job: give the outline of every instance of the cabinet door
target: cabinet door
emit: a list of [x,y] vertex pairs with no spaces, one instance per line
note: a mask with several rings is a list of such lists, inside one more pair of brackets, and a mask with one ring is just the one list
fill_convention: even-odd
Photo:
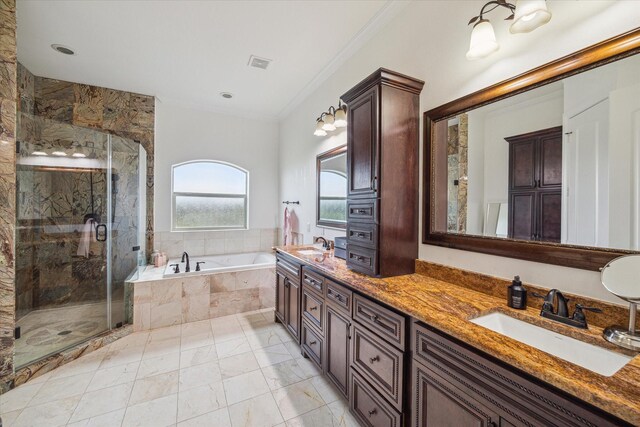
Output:
[[560,242],[561,236],[561,214],[562,194],[559,189],[558,191],[540,191],[538,194],[537,240],[548,242]]
[[288,280],[285,275],[278,271],[276,271],[276,292],[275,313],[276,317],[283,323],[285,322],[286,314],[285,303],[286,305],[286,281]]
[[500,417],[485,406],[437,374],[414,360],[413,365],[413,388],[415,395],[415,401],[419,407],[414,410],[412,427],[497,427]]
[[535,188],[537,183],[537,167],[536,138],[510,143],[509,158],[510,165],[509,170],[510,174],[509,181],[509,189],[512,191],[531,189]]
[[379,146],[378,135],[378,88],[375,87],[361,95],[349,104],[349,116],[347,153],[348,175],[348,197],[365,197],[369,198],[376,197],[379,182],[378,175]]
[[538,188],[560,187],[562,184],[562,133],[561,128],[557,128],[552,132],[539,138],[539,175]]
[[509,198],[508,215],[509,219],[508,228],[508,234],[509,238],[527,240],[535,240],[536,236],[536,226],[535,222],[536,216],[536,192],[533,191],[518,193],[510,193]]
[[300,284],[286,278],[285,280],[286,296],[287,296],[285,305],[286,317],[286,325],[291,334],[299,341],[300,325]]
[[351,325],[349,318],[341,314],[327,304],[326,311],[326,374],[341,392],[344,396],[348,398],[349,394],[348,390],[350,353]]

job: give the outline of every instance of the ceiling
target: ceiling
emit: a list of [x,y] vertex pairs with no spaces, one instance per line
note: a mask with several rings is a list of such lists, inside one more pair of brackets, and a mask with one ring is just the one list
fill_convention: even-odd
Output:
[[[313,86],[329,75],[365,38],[370,37],[399,9],[399,2],[380,0],[328,2],[324,1],[170,1],[97,0],[93,1],[17,0],[18,31],[17,35],[18,59],[35,75],[157,96],[161,101],[234,114],[263,118],[275,118],[288,109]],[[251,54],[274,60],[266,70],[248,67],[247,63]],[[56,52],[49,46],[55,43],[71,47],[78,55],[68,56]],[[220,92],[234,93],[233,99],[221,98]]]

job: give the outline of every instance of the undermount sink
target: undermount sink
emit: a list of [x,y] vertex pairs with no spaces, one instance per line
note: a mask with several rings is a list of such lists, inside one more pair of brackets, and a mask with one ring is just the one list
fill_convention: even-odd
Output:
[[580,366],[604,376],[612,376],[629,362],[633,357],[617,353],[610,350],[580,341],[528,323],[498,312],[495,312],[469,320],[473,323],[538,349],[544,352]]
[[313,249],[308,249],[310,250],[299,250],[298,253],[302,255],[309,256],[323,255],[325,252]]

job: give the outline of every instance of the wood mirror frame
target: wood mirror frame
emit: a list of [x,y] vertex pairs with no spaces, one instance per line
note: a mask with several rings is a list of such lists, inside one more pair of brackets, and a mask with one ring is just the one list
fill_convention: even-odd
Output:
[[469,251],[596,271],[614,258],[634,251],[508,239],[492,237],[465,235],[434,231],[436,202],[446,204],[446,192],[436,193],[436,181],[442,182],[442,177],[435,176],[434,164],[435,160],[435,122],[452,117],[465,112],[536,88],[544,85],[635,54],[640,53],[640,27],[631,31],[604,41],[501,82],[428,111],[424,113],[423,164],[425,168],[423,176],[423,243]]
[[[316,226],[321,227],[325,227],[339,229],[346,229],[347,222],[346,221],[346,209],[345,212],[345,221],[341,222],[328,220],[320,220],[320,195],[321,187],[320,183],[321,163],[323,161],[337,156],[343,154],[345,155],[345,170],[346,168],[346,158],[347,146],[343,145],[317,155],[316,162]],[[346,199],[347,195],[345,192],[345,210],[346,208]]]

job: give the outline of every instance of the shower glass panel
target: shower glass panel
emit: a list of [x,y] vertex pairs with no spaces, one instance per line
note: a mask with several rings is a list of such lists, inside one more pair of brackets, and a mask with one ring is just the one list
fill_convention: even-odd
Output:
[[16,261],[16,323],[20,335],[15,344],[15,364],[17,368],[66,349],[117,326],[123,319],[123,282],[137,264],[137,248],[139,244],[140,174],[147,173],[139,168],[140,144],[99,131],[20,113],[18,117],[17,190]]

